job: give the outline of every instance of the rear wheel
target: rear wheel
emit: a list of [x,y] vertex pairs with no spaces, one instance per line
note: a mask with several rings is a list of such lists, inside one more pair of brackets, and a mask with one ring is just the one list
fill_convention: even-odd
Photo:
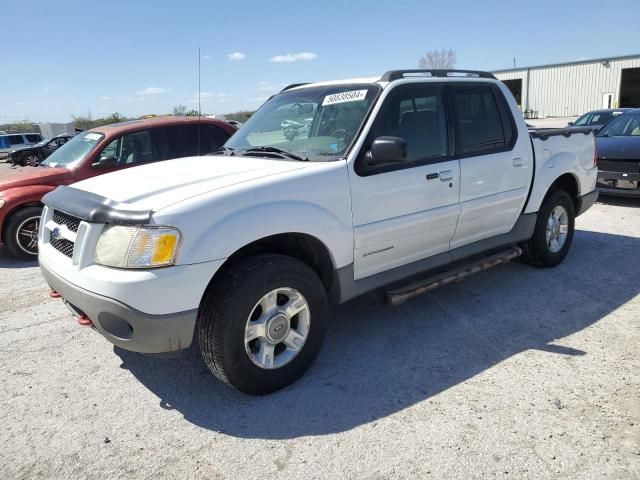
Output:
[[550,193],[540,209],[533,237],[522,244],[523,254],[523,259],[533,265],[544,267],[554,267],[563,261],[569,251],[574,234],[575,214],[574,206],[571,197],[563,190],[557,190]]
[[25,260],[33,260],[37,259],[38,249],[38,233],[42,208],[33,206],[25,208],[18,211],[11,216],[8,221],[4,241],[9,251],[14,257]]
[[328,304],[324,286],[314,271],[305,264],[287,256],[268,254],[249,257],[228,271],[209,288],[202,301],[198,321],[198,340],[203,360],[211,372],[222,381],[246,393],[259,395],[269,393],[289,385],[302,376],[312,363],[320,349],[325,334],[328,310]]

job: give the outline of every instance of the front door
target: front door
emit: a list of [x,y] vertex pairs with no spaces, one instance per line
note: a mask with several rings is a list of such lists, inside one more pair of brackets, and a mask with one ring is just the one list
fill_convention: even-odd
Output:
[[525,133],[519,136],[517,128],[502,92],[497,86],[475,82],[450,86],[456,129],[456,151],[460,161],[460,217],[451,244],[452,249],[489,237],[509,232],[515,224],[524,206],[532,177],[533,162],[529,135]]
[[[367,138],[353,169],[350,173],[354,230],[354,267],[355,279],[359,279],[446,251],[455,229],[459,211],[458,201],[460,174],[459,161],[453,159],[453,145],[449,140],[446,105],[443,87],[436,84],[418,83],[399,85],[389,93]],[[367,166],[365,156],[375,138],[381,136],[394,136],[403,138],[407,143],[408,156],[405,162],[379,166]]]

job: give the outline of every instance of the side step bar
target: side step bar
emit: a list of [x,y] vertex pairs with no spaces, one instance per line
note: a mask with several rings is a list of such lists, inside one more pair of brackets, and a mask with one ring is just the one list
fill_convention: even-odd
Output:
[[458,282],[471,275],[488,269],[495,266],[506,263],[522,255],[522,251],[520,247],[512,247],[508,249],[449,271],[435,275],[400,288],[387,291],[385,295],[388,304],[393,305],[398,305],[414,297],[451,283]]

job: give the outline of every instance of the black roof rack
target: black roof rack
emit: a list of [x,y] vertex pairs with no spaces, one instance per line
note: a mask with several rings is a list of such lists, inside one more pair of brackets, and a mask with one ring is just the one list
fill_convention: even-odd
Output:
[[308,82],[304,83],[296,83],[285,86],[280,92],[280,93],[288,90],[293,88],[309,84]]
[[485,78],[492,79],[497,79],[491,72],[468,70],[461,70],[429,69],[411,69],[407,70],[395,70],[387,71],[379,80],[388,82],[410,76],[418,77],[422,76],[441,77],[452,77],[461,76]]

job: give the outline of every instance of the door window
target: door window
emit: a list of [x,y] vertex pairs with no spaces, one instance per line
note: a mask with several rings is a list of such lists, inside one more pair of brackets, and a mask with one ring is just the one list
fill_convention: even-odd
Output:
[[148,129],[143,131],[130,133],[117,138],[108,144],[103,150],[99,158],[103,159],[112,157],[115,158],[117,166],[150,162],[154,160],[151,135]]
[[6,138],[8,138],[10,144],[13,145],[20,145],[26,143],[24,140],[22,135],[10,135]]
[[375,138],[382,136],[393,136],[403,138],[407,143],[407,163],[435,160],[439,160],[448,156],[448,141],[446,115],[442,89],[438,86],[424,86],[399,87],[388,97],[379,114],[375,124],[369,137],[369,147]]
[[38,134],[27,134],[26,137],[28,141],[32,143],[36,143],[42,140],[42,137]]
[[458,154],[467,155],[487,154],[504,150],[510,147],[513,139],[513,127],[507,116],[509,115],[505,105],[499,105],[493,90],[489,85],[469,86],[453,86],[453,102],[456,116],[457,136],[456,134]]

